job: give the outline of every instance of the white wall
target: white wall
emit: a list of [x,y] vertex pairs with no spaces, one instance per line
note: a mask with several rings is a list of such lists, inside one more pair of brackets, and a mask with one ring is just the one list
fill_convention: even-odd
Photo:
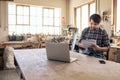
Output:
[[[68,21],[67,17],[68,18],[67,14],[68,12],[67,13],[68,9],[67,11],[68,5],[66,5],[70,3],[69,2],[68,0],[15,0],[12,2],[16,3],[20,4],[35,5],[39,6],[54,7],[61,8],[61,17],[64,17],[65,21],[65,25],[69,23],[66,21]],[[1,24],[0,31],[0,42],[3,41],[7,40],[8,32],[8,19],[6,18],[8,18],[7,14],[8,16],[7,12],[8,14],[7,10],[8,12],[7,5],[7,1],[0,1],[0,26]],[[9,1],[11,2],[13,1]]]
[[7,2],[0,1],[0,15],[1,13],[0,18],[0,43],[2,41],[6,41],[7,39],[8,33],[8,29],[7,26],[8,28],[7,22],[8,24],[7,16],[6,12],[7,14]]
[[108,11],[109,13],[110,14],[111,14],[112,2],[111,4],[112,0],[107,1],[109,0],[100,0],[100,13],[102,13],[104,11]]

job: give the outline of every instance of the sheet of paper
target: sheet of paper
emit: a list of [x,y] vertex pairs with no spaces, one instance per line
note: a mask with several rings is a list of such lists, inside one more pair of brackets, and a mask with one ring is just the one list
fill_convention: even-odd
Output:
[[96,40],[90,39],[86,39],[88,40],[82,40],[81,42],[83,46],[83,48],[87,48],[94,44],[96,44]]

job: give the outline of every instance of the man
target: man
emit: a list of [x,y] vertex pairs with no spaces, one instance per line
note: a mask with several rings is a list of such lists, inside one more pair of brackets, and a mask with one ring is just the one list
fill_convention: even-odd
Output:
[[89,47],[84,50],[83,53],[84,54],[91,56],[93,56],[99,58],[103,58],[104,60],[105,57],[103,53],[103,52],[107,52],[109,48],[110,44],[109,45],[109,40],[107,32],[103,29],[101,28],[99,24],[100,24],[101,20],[101,19],[100,15],[96,14],[94,14],[90,16],[90,26],[86,28],[82,31],[81,37],[79,41],[79,45],[80,47],[84,46],[81,42],[82,40],[93,39],[91,40],[96,40],[96,44],[93,44]]

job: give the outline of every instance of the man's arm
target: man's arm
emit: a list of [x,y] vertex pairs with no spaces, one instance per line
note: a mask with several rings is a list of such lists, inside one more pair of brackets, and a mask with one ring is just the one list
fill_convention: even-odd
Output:
[[95,44],[94,44],[91,46],[94,50],[106,52],[108,51],[108,47],[101,47]]
[[103,46],[104,47],[101,47],[95,44],[91,46],[94,50],[103,51],[103,52],[107,52],[110,46],[110,40],[109,40],[107,32],[104,30],[103,31],[103,40],[102,38],[103,44],[102,42]]

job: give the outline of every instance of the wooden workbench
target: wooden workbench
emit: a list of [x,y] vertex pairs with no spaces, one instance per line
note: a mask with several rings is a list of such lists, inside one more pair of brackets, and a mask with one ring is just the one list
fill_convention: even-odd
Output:
[[113,62],[109,61],[106,61],[106,64],[101,64],[99,63],[99,59],[92,57],[87,56],[79,53],[71,53],[72,58],[73,57],[77,57],[78,59],[78,60],[72,63],[66,63],[62,62],[54,61],[47,60],[46,54],[46,50],[44,49],[27,49],[25,50],[15,50],[14,53],[16,59],[18,64],[24,80],[120,80],[120,64],[118,63]]

